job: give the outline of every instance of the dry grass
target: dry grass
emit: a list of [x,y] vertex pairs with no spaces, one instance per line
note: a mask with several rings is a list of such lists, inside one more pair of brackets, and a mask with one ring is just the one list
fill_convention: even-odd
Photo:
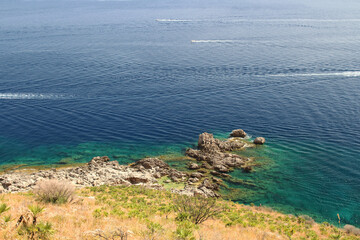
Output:
[[49,180],[45,180],[38,182],[34,189],[34,193],[38,200],[47,203],[61,203],[70,202],[74,200],[75,194],[75,189],[74,185],[69,182],[56,180],[55,179],[51,179]]
[[[99,187],[95,188],[88,188],[78,191],[78,201],[71,203],[59,204],[43,203],[44,211],[38,216],[38,220],[51,222],[55,231],[52,239],[84,240],[104,239],[95,234],[100,232],[109,239],[122,239],[111,234],[120,229],[127,234],[127,240],[142,240],[146,239],[161,240],[175,239],[174,233],[180,224],[175,220],[176,214],[171,208],[172,200],[175,196],[168,192],[144,189],[139,187]],[[323,225],[315,223],[311,226],[294,217],[253,207],[223,201],[219,203],[227,209],[224,213],[208,220],[193,229],[193,235],[195,240],[260,240],[315,239],[333,239],[335,233],[342,233],[339,239],[348,240],[360,239],[354,235],[347,234],[329,225]],[[18,235],[15,227],[18,217],[28,210],[29,205],[39,204],[35,196],[29,193],[19,194],[2,194],[0,203],[5,203],[12,208],[0,216],[1,225],[0,232],[0,239],[12,240],[25,238]],[[289,238],[285,232],[288,226],[298,230]],[[4,215],[12,214],[11,220],[6,223],[3,221]],[[306,235],[310,232],[316,234],[317,238]],[[274,230],[273,226],[278,226]]]

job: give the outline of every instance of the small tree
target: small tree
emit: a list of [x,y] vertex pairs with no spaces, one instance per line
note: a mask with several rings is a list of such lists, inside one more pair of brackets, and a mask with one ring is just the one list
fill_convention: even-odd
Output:
[[39,215],[43,212],[44,208],[37,205],[31,205],[26,213],[21,215],[17,222],[18,223],[15,225],[19,227],[18,232],[19,235],[25,235],[28,239],[32,240],[36,240],[39,239],[44,240],[49,239],[50,235],[53,234],[54,230],[52,228],[52,224],[48,222],[38,222],[37,219]]
[[177,220],[181,221],[185,220],[189,220],[195,224],[199,224],[216,215],[222,211],[222,208],[217,205],[216,198],[208,198],[201,196],[196,196],[192,197],[183,195],[179,195],[179,196],[175,198],[174,203],[175,209],[178,213]]
[[44,211],[44,207],[42,207],[38,205],[31,205],[28,207],[32,215],[34,225],[35,223],[36,225],[37,219],[37,217]]

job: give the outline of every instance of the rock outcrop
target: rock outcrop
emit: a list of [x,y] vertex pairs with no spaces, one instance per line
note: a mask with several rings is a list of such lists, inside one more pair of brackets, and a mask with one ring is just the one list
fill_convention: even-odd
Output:
[[63,169],[39,170],[41,171],[31,173],[21,172],[6,173],[0,176],[0,192],[14,192],[31,190],[37,182],[46,179],[53,179],[70,181],[77,186],[97,186],[106,184],[111,185],[125,185],[138,184],[140,183],[150,185],[156,184],[157,182],[151,171],[142,172],[136,171],[126,166],[122,166],[116,161],[112,161],[107,157],[94,157],[90,162],[80,167],[76,167]]
[[246,144],[245,143],[241,141],[233,140],[222,141],[213,137],[213,134],[210,134],[205,132],[199,135],[198,144],[198,149],[204,152],[212,153],[213,152],[220,152],[231,151],[243,148]]
[[163,161],[157,158],[147,158],[140,160],[130,165],[130,167],[144,173],[149,172],[151,173],[153,177],[158,178],[160,178],[164,176],[167,176],[174,182],[186,181],[188,175],[185,173],[172,168],[166,163]]
[[219,196],[212,188],[207,190],[206,186],[191,186],[191,183],[199,181],[204,176],[200,173],[191,175],[174,169],[160,159],[154,158],[146,158],[138,161],[130,165],[121,165],[116,161],[111,161],[107,156],[102,157],[95,157],[89,162],[82,166],[63,169],[59,169],[41,170],[33,173],[23,172],[13,172],[0,175],[0,193],[4,192],[16,192],[27,191],[33,189],[38,181],[49,179],[65,180],[73,183],[76,187],[81,187],[107,185],[142,185],[146,187],[157,189],[164,189],[158,182],[158,179],[167,175],[173,182],[185,182],[185,189],[173,189],[172,191],[190,195],[193,194],[199,194],[209,196]]
[[[198,145],[198,149],[189,149],[186,151],[186,155],[197,160],[202,163],[201,167],[206,169],[213,170],[217,172],[224,173],[230,172],[232,168],[235,168],[245,166],[245,163],[249,161],[250,159],[231,153],[227,153],[227,151],[239,150],[247,146],[243,141],[232,140],[222,141],[213,137],[213,134],[203,133],[199,135]],[[195,169],[193,164],[189,164],[189,169]]]

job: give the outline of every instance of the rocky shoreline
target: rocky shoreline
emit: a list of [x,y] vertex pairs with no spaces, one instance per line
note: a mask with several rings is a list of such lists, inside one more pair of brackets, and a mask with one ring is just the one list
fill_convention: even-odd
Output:
[[68,181],[78,187],[96,186],[105,185],[141,185],[155,189],[164,189],[163,184],[160,184],[160,179],[166,177],[165,184],[170,183],[183,183],[181,188],[171,188],[172,192],[189,195],[203,195],[211,197],[219,197],[218,191],[222,181],[219,177],[230,177],[227,173],[231,171],[235,168],[241,168],[248,173],[252,170],[251,163],[251,159],[228,152],[254,146],[254,144],[244,141],[243,138],[246,134],[243,130],[239,129],[231,133],[232,138],[222,141],[214,138],[212,134],[206,133],[199,134],[198,149],[188,149],[185,154],[194,160],[188,167],[190,171],[186,172],[179,171],[170,167],[167,163],[157,158],[146,158],[133,163],[129,165],[121,165],[116,161],[112,161],[107,157],[95,157],[89,162],[83,166],[58,169],[40,170],[36,172],[30,173],[22,171],[16,172],[10,172],[0,175],[0,193],[28,191],[32,189],[40,181],[47,179],[56,179],[60,181]]

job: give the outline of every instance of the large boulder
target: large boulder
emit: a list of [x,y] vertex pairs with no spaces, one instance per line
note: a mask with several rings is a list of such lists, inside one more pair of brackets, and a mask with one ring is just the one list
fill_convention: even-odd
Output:
[[210,134],[205,132],[199,135],[198,144],[198,149],[207,152],[213,152],[220,151],[219,144],[219,140],[215,139],[213,136],[213,134]]
[[265,138],[261,137],[258,137],[254,139],[253,143],[259,145],[261,145],[265,143]]
[[230,134],[230,136],[235,137],[239,137],[243,138],[247,136],[245,135],[247,135],[245,131],[241,129],[235,129],[237,130],[233,130]]

